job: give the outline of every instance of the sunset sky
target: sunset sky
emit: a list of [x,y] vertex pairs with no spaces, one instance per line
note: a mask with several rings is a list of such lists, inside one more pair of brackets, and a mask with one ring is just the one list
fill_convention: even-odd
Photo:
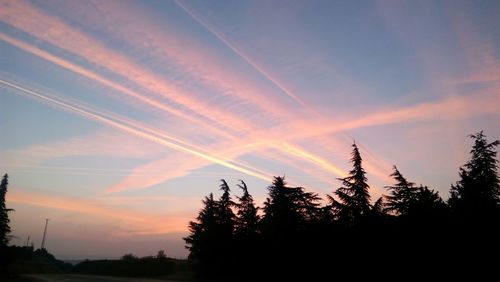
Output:
[[24,244],[28,236],[39,248],[46,217],[50,219],[46,248],[60,259],[118,257],[129,252],[143,257],[164,248],[170,257],[187,257],[182,239],[187,233],[187,225],[201,207],[201,199],[210,192],[218,192],[219,179],[225,178],[238,196],[237,181],[243,178],[260,206],[273,175],[285,175],[290,185],[302,186],[323,196],[339,188],[339,180],[351,168],[349,161],[353,139],[360,146],[373,200],[385,192],[383,187],[391,184],[391,165],[396,165],[409,180],[429,186],[447,200],[450,184],[458,180],[458,168],[467,161],[471,140],[466,136],[483,129],[489,140],[500,139],[500,1],[260,1],[207,0],[199,1],[40,1],[0,0],[0,173],[11,176],[6,206],[16,209],[10,216],[14,244]]

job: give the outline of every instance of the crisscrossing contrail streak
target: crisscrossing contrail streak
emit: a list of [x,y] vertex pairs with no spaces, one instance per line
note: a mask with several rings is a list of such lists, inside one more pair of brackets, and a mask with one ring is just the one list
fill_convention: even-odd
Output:
[[267,181],[272,179],[272,175],[267,175],[248,167],[243,166],[195,148],[196,146],[191,146],[182,141],[164,134],[153,134],[134,127],[124,122],[116,121],[94,112],[89,111],[76,105],[72,105],[63,101],[23,87],[14,83],[0,79],[0,84],[44,101],[64,110],[71,112],[125,132],[159,144],[175,150],[187,153],[235,170],[253,177]]
[[184,4],[180,1],[176,0],[174,2],[180,7],[191,17],[197,22],[205,28],[212,34],[222,42],[235,53],[251,66],[262,75],[270,81],[279,89],[291,98],[309,111],[316,114],[316,111],[313,109],[299,97],[294,93],[289,90],[281,83],[260,66],[252,60],[244,53],[237,47],[228,40],[227,40],[225,36],[213,28],[197,15],[194,13]]

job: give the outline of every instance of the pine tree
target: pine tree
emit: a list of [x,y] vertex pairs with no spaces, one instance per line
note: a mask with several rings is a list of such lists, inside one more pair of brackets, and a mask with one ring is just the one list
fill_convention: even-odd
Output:
[[272,232],[290,234],[295,233],[305,228],[306,223],[317,218],[320,214],[320,210],[318,202],[320,199],[315,193],[305,192],[305,189],[301,187],[287,187],[284,177],[275,177],[272,184],[268,188],[269,195],[264,204],[264,215],[262,221],[265,229]]
[[486,138],[482,131],[474,135],[469,135],[474,141],[473,149],[470,151],[471,159],[465,165],[460,168],[460,180],[451,188],[450,195],[449,204],[455,214],[463,217],[482,218],[497,214],[500,206],[500,180],[498,174],[498,160],[495,158],[497,153],[495,149],[500,143],[499,139],[489,144]]
[[353,169],[350,171],[348,176],[344,178],[339,178],[338,180],[342,181],[343,187],[337,189],[334,193],[338,200],[331,196],[327,195],[331,203],[332,208],[336,216],[336,218],[343,222],[350,224],[354,224],[359,221],[362,216],[368,214],[370,211],[370,203],[369,186],[367,182],[366,173],[362,166],[362,159],[356,144],[354,142],[351,161],[353,164]]
[[221,179],[220,189],[223,193],[217,203],[217,217],[219,228],[221,228],[220,232],[221,231],[228,236],[232,235],[234,230],[235,222],[235,217],[234,213],[232,209],[235,205],[231,198],[230,193],[230,189],[227,183],[224,179]]
[[393,186],[386,186],[385,188],[389,190],[391,194],[385,197],[386,201],[386,210],[397,215],[405,215],[410,210],[411,206],[417,199],[417,193],[420,191],[415,187],[415,183],[407,181],[399,171],[396,166],[393,166],[394,172],[390,176],[396,180],[396,184]]
[[6,208],[6,198],[8,182],[8,176],[9,175],[5,174],[1,182],[0,187],[0,247],[8,245],[9,239],[9,234],[11,230],[9,225],[10,221],[8,214],[12,209]]
[[386,215],[384,206],[386,206],[386,204],[383,197],[379,197],[375,202],[372,207],[371,209],[371,213],[376,216],[382,216]]
[[429,187],[420,185],[421,186],[417,188],[416,199],[411,206],[409,211],[413,216],[428,220],[433,220],[437,217],[443,216],[447,211],[447,206],[440,196],[438,192],[428,188]]
[[217,238],[217,202],[214,200],[212,192],[202,201],[203,207],[200,211],[195,221],[189,222],[189,227],[190,234],[186,237],[184,239],[186,243],[186,247],[190,252],[189,257],[195,259],[202,261],[209,261],[215,252],[213,243]]
[[274,177],[273,183],[268,188],[268,196],[265,201],[263,211],[264,211],[264,215],[262,219],[263,227],[267,236],[277,233],[295,232],[299,221],[300,216],[296,212],[294,205],[290,198],[290,188],[286,186],[287,183],[285,182],[284,177]]
[[257,263],[262,260],[258,259],[262,254],[260,253],[261,249],[261,245],[259,241],[259,224],[260,218],[257,213],[258,209],[255,205],[252,195],[248,191],[247,186],[244,181],[240,180],[240,184],[236,185],[243,191],[242,197],[238,197],[238,203],[236,204],[237,212],[234,240],[234,254],[238,265],[235,270],[245,273],[246,279],[257,274],[248,270],[257,267]]
[[237,186],[243,191],[243,195],[240,197],[238,197],[239,202],[237,205],[237,216],[235,232],[239,237],[255,236],[258,231],[259,217],[257,213],[258,209],[255,205],[253,198],[249,193],[246,185],[244,181],[240,180],[240,184]]
[[221,254],[223,257],[225,252],[229,252],[232,246],[231,246],[233,239],[234,232],[236,220],[236,217],[232,209],[235,205],[231,198],[230,193],[230,189],[227,183],[224,179],[221,179],[220,189],[223,193],[217,203],[216,217],[217,225],[216,224],[219,245]]

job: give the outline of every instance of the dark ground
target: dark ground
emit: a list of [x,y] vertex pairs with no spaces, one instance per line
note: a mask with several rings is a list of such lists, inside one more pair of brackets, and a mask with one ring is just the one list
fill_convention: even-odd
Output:
[[136,278],[115,277],[103,276],[86,275],[64,274],[32,274],[28,275],[23,275],[13,278],[9,278],[4,282],[174,282],[171,280],[160,280],[156,279]]

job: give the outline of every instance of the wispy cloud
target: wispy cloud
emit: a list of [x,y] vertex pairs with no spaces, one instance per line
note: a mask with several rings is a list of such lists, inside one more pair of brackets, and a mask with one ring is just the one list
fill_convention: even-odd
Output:
[[[169,100],[162,103],[173,103],[172,107],[179,107],[188,111],[191,116],[202,115],[205,125],[212,127],[217,124],[231,127],[246,132],[253,130],[255,126],[236,116],[196,98],[176,85],[169,83],[166,79],[139,65],[124,55],[105,46],[93,38],[61,21],[22,1],[2,2],[2,21],[35,37],[46,41],[61,49],[68,51],[85,59],[92,63],[106,68],[146,89],[158,97]],[[87,72],[88,77],[96,77]],[[48,28],[52,32],[46,32]],[[132,94],[129,90],[126,94]]]
[[26,148],[15,150],[3,151],[2,154],[9,167],[28,167],[41,164],[48,160],[66,157],[77,156],[104,156],[122,158],[150,159],[165,153],[165,149],[160,146],[145,146],[145,142],[141,139],[117,132],[100,131],[98,132],[89,134],[82,136],[74,137],[64,140],[42,144],[37,144]]
[[22,189],[12,189],[8,196],[9,202],[40,206],[51,209],[55,209],[83,214],[91,215],[106,219],[111,222],[128,230],[131,230],[131,234],[136,233],[161,233],[184,232],[189,219],[188,215],[178,215],[152,214],[130,209],[125,207],[121,208],[107,206],[100,201],[77,198],[65,197],[54,195],[44,195],[35,193],[19,191]]
[[316,113],[310,106],[303,101],[304,100],[288,89],[288,88],[255,62],[239,48],[235,44],[230,42],[223,34],[211,26],[184,3],[180,1],[176,0],[174,2],[186,12],[190,16],[197,22],[205,28],[212,34],[225,44],[228,47],[242,59],[250,65],[257,71],[271,82],[284,93],[295,101],[300,105],[304,107],[310,111]]
[[215,156],[210,153],[199,150],[196,145],[190,146],[185,142],[179,141],[175,138],[162,134],[155,135],[137,128],[131,127],[125,122],[114,121],[98,113],[88,111],[80,106],[66,103],[55,98],[49,97],[43,94],[23,87],[4,80],[0,80],[0,83],[7,86],[52,104],[60,108],[85,117],[132,135],[148,140],[167,147],[177,151],[183,152],[235,170],[254,177],[268,181],[272,178],[271,175],[265,175],[248,167],[234,163],[234,162]]
[[[92,36],[36,6],[24,1],[3,1],[1,5],[1,20],[7,24],[73,55],[78,59],[82,58],[92,65],[98,66],[97,70],[91,70],[74,60],[62,57],[1,32],[0,39],[23,50],[79,75],[112,89],[113,93],[135,98],[145,110],[157,109],[180,118],[188,124],[196,124],[198,129],[221,136],[214,146],[206,147],[162,131],[134,120],[128,119],[75,103],[47,96],[19,85],[21,91],[49,102],[57,106],[144,139],[158,143],[183,154],[190,155],[189,161],[168,173],[145,180],[144,169],[153,169],[169,165],[166,159],[157,158],[152,162],[139,167],[120,183],[111,187],[110,191],[119,191],[131,188],[142,188],[183,175],[211,163],[216,163],[262,179],[270,179],[269,174],[237,160],[245,149],[258,153],[272,148],[308,164],[308,169],[317,168],[341,178],[345,173],[340,167],[319,154],[299,145],[296,141],[306,141],[318,138],[331,139],[330,133],[376,126],[437,120],[453,120],[498,113],[498,91],[450,98],[409,106],[395,106],[366,112],[363,116],[352,116],[335,121],[328,117],[306,116],[297,113],[284,103],[283,92],[299,104],[305,103],[301,98],[244,52],[240,48],[182,2],[175,3],[211,34],[223,43],[259,74],[281,91],[262,92],[267,89],[243,73],[236,72],[210,48],[170,28],[159,29],[158,24],[149,17],[140,17],[131,24],[126,21],[134,13],[149,13],[144,10],[131,8],[135,3],[106,2],[94,7],[107,17],[92,16],[92,11],[80,3],[60,4],[68,5],[78,12],[79,20],[116,36],[160,62],[172,62],[183,72],[215,89],[215,99],[238,97],[226,108],[199,98],[204,94],[185,90],[178,82],[164,77],[127,56],[122,52],[109,47]],[[378,158],[371,158],[368,165],[375,176],[385,180],[383,165]],[[128,87],[122,81],[114,80],[99,72],[100,68],[108,70],[145,91],[139,92]],[[254,113],[238,112],[243,108],[236,106],[239,102],[257,107]]]

